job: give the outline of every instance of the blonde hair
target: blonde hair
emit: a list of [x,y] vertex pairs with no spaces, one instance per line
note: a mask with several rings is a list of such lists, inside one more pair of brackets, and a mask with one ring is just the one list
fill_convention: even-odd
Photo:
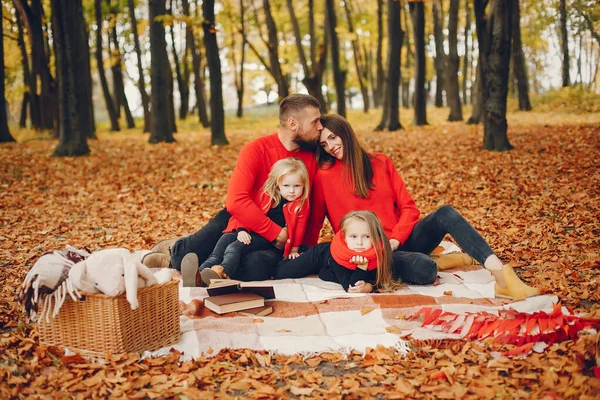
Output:
[[379,220],[375,213],[365,210],[350,212],[343,217],[340,224],[340,228],[345,235],[346,229],[348,223],[353,220],[358,220],[367,224],[368,230],[371,237],[371,242],[375,250],[377,258],[377,274],[376,285],[380,287],[382,291],[394,291],[399,285],[393,281],[392,272],[392,252],[389,241]]
[[263,186],[263,193],[267,194],[271,200],[266,207],[265,211],[272,207],[276,207],[280,202],[282,197],[279,186],[280,182],[287,176],[293,174],[298,174],[300,177],[304,187],[303,192],[297,207],[294,211],[297,212],[302,208],[309,195],[309,178],[307,169],[304,163],[299,158],[285,158],[274,163],[266,181]]

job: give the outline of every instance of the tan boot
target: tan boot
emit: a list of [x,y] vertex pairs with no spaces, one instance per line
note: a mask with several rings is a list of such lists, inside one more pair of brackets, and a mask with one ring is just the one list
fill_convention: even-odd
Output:
[[440,254],[433,254],[429,256],[433,259],[437,266],[439,271],[447,270],[448,269],[458,267],[462,267],[472,265],[478,265],[479,263],[469,255],[465,253],[461,253],[455,252],[456,253]]
[[205,285],[210,286],[212,280],[223,279],[228,279],[227,275],[224,271],[223,266],[219,265],[215,265],[214,267],[208,268],[203,269],[200,274],[203,282]]
[[170,255],[157,252],[152,252],[145,255],[142,259],[142,263],[149,268],[169,268],[170,264]]
[[196,276],[198,272],[199,263],[198,262],[198,256],[194,253],[187,253],[183,258],[181,262],[181,269],[182,281],[183,287],[197,287],[197,281]]
[[179,238],[180,237],[175,237],[177,238],[172,238],[163,240],[158,242],[155,246],[150,249],[152,253],[153,252],[161,253],[165,254],[170,255],[171,248],[172,248],[174,244]]
[[539,290],[526,284],[517,276],[512,267],[504,265],[501,270],[490,270],[495,276],[501,273],[502,277],[496,277],[497,282],[504,282],[506,286],[502,286],[496,282],[495,289],[495,297],[506,298],[513,300],[517,300],[538,295],[540,294]]

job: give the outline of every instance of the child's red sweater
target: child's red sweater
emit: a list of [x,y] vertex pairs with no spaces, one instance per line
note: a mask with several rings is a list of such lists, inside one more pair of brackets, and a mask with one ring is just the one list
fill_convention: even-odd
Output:
[[295,157],[303,161],[308,171],[311,184],[317,169],[313,153],[305,150],[291,152],[284,147],[276,133],[253,140],[244,146],[240,152],[228,186],[226,202],[226,207],[229,213],[245,228],[262,236],[271,241],[276,239],[282,228],[270,220],[260,208],[262,188],[274,163],[281,159]]
[[387,156],[377,153],[370,154],[374,173],[373,178],[374,187],[370,192],[369,198],[363,199],[353,193],[353,186],[345,181],[342,162],[337,161],[329,169],[318,169],[312,189],[311,202],[311,215],[305,237],[304,243],[308,245],[316,245],[325,215],[331,223],[334,233],[340,229],[340,223],[344,215],[351,211],[360,210],[369,210],[374,212],[379,219],[389,239],[397,239],[402,246],[410,235],[415,225],[419,220],[420,213],[392,162]]
[[[301,208],[297,210],[300,200],[298,199],[283,205],[283,212],[288,230],[288,239],[285,245],[283,255],[285,256],[289,255],[292,247],[299,247],[302,243],[306,229],[307,223],[309,216],[309,200],[307,199],[304,203]],[[233,217],[229,221],[227,228],[222,232],[231,232],[241,228],[251,230],[239,223],[239,221]],[[261,197],[260,209],[266,214],[268,212],[271,205],[271,200],[269,196],[263,193]]]

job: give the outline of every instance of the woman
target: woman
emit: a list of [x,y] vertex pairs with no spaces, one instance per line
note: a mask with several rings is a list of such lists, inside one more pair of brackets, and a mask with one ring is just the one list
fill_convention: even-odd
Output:
[[[359,210],[371,210],[377,215],[389,240],[393,255],[393,277],[409,284],[432,284],[437,276],[437,266],[429,255],[439,244],[446,234],[450,234],[464,251],[493,273],[496,280],[496,296],[515,299],[528,297],[539,294],[538,290],[528,286],[519,279],[510,266],[503,265],[487,243],[463,217],[447,204],[419,221],[420,213],[393,164],[386,155],[374,153],[367,153],[360,145],[353,130],[347,120],[337,115],[326,115],[320,120],[323,127],[316,156],[319,168],[313,184],[312,212],[304,242],[309,245],[315,244],[326,215],[335,233],[339,230],[342,217],[350,211]],[[275,278],[298,277],[318,271],[300,271],[295,265],[300,265],[292,260],[279,267]]]

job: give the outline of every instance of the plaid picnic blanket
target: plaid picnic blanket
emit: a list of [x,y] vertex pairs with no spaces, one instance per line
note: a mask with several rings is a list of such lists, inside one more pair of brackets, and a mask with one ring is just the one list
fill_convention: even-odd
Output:
[[[408,351],[406,338],[423,339],[458,338],[460,335],[441,332],[422,326],[420,322],[403,318],[414,313],[422,307],[440,307],[445,311],[457,313],[484,311],[494,313],[501,309],[513,308],[521,312],[550,311],[559,300],[554,296],[540,296],[513,303],[507,300],[494,298],[494,280],[492,274],[480,266],[470,266],[454,271],[439,272],[439,279],[435,284],[428,286],[406,286],[393,293],[383,294],[347,294],[339,284],[323,281],[316,277],[258,282],[251,285],[272,285],[277,299],[265,301],[275,309],[271,315],[260,317],[250,317],[235,313],[218,315],[203,307],[192,317],[181,315],[182,341],[173,346],[144,354],[144,356],[159,356],[174,348],[182,352],[185,359],[214,354],[225,348],[246,348],[256,350],[264,350],[285,354],[302,354],[309,355],[321,352],[338,352],[347,353],[353,350],[362,352],[378,345],[397,348],[401,352]],[[184,304],[208,296],[205,288],[180,288],[180,299]]]

